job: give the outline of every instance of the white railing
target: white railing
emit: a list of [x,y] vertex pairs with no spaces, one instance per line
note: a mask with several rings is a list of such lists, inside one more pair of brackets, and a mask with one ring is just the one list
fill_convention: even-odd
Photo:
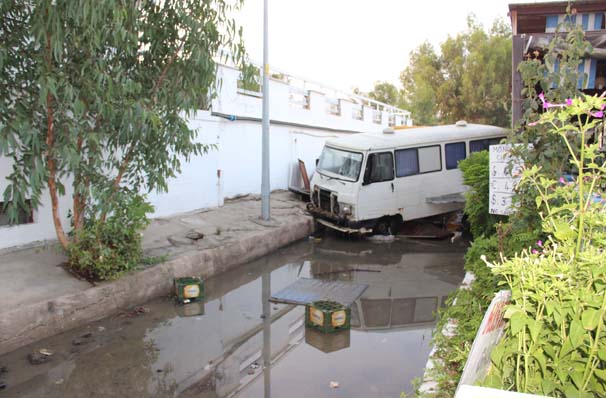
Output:
[[[371,125],[393,126],[412,125],[412,119],[409,111],[366,97],[343,90],[299,76],[285,72],[276,68],[272,68],[270,74],[271,109],[285,106],[289,108],[310,111],[310,115],[320,113],[346,124],[362,122]],[[232,65],[225,65],[221,64],[219,68],[226,67],[237,72],[237,93],[252,97],[262,97],[260,76],[254,76],[255,90],[242,86],[242,74]],[[262,70],[259,64],[247,60],[247,63],[260,72]],[[223,111],[241,109],[234,105],[233,107],[223,106]],[[245,108],[250,111],[254,103],[248,102]],[[231,93],[222,93],[231,99]],[[253,73],[252,67],[247,73]]]

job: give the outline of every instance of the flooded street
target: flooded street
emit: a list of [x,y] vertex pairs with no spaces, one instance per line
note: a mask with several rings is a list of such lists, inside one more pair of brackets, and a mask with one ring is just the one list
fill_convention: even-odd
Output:
[[[39,342],[0,357],[0,368],[6,366],[8,371],[0,379],[7,384],[0,397],[285,397],[399,397],[402,391],[412,391],[411,381],[422,374],[427,359],[435,312],[462,279],[465,244],[447,241],[426,241],[398,240],[388,243],[376,243],[328,237],[318,242],[310,241],[298,242],[261,259],[205,281],[206,297],[205,302],[179,306],[170,298],[162,298],[89,325]],[[352,331],[324,334],[304,328],[304,306],[269,303],[264,309],[272,315],[263,317],[265,298],[291,284],[301,277],[347,281],[369,284],[368,290],[352,306]],[[26,356],[40,349],[47,349],[53,353],[49,362],[31,366]],[[271,354],[272,366],[264,371],[263,359]]]

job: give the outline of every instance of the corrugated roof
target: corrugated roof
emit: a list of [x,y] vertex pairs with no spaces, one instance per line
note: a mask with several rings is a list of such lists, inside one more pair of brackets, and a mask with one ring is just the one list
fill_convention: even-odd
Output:
[[357,150],[375,150],[388,149],[396,147],[403,147],[424,145],[432,143],[445,142],[450,142],[462,140],[503,136],[507,134],[507,130],[499,127],[487,125],[473,124],[468,124],[465,126],[447,125],[443,126],[427,127],[418,128],[407,130],[397,130],[392,134],[386,134],[382,132],[374,133],[364,133],[332,139],[325,142],[329,146]]

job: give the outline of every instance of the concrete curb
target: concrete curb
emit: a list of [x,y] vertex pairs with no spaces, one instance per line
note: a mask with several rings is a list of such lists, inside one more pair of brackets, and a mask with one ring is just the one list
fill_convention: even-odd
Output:
[[[435,362],[440,361],[439,359],[435,358],[436,346],[432,345],[432,347],[425,368],[424,374],[418,389],[419,397],[430,396],[437,393],[437,388],[438,384],[433,377],[432,372],[435,367]],[[455,336],[457,324],[450,318],[441,331],[443,335],[449,338]],[[458,290],[465,289],[469,289],[475,280],[475,275],[471,272],[467,271],[461,284],[459,285]],[[453,302],[453,306],[456,304],[456,297]]]
[[151,299],[168,294],[171,290],[173,277],[196,276],[207,278],[268,254],[281,247],[310,235],[313,228],[312,218],[304,217],[288,223],[215,248],[189,252],[166,262],[145,270],[128,275],[118,280],[94,287],[78,293],[61,296],[53,299],[22,306],[0,314],[0,355],[45,338],[111,315],[120,309],[141,304]]

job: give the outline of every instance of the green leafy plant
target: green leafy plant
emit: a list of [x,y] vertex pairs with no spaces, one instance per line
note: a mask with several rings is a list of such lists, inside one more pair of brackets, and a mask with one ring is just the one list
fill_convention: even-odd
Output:
[[[417,396],[425,398],[434,398],[453,397],[474,339],[480,326],[483,317],[503,278],[499,275],[494,274],[482,259],[482,255],[494,262],[503,256],[511,256],[528,246],[528,242],[536,238],[537,231],[520,231],[520,234],[514,233],[498,233],[488,237],[484,236],[475,239],[465,256],[465,271],[475,274],[475,280],[468,289],[459,289],[450,294],[445,306],[439,312],[439,320],[432,338],[432,343],[435,349],[434,358],[434,367],[430,372],[430,377],[437,382],[436,391],[432,393],[424,393],[416,392]],[[457,326],[453,336],[445,336],[442,331],[449,320]],[[498,225],[497,232],[504,228],[511,229],[511,225]]]
[[538,241],[535,246],[506,261],[488,262],[497,276],[504,278],[507,286],[512,292],[512,300],[504,315],[509,319],[503,340],[495,349],[492,356],[493,366],[484,384],[491,386],[558,397],[592,397],[606,395],[606,255],[606,212],[602,188],[606,175],[603,155],[596,144],[588,144],[588,140],[602,124],[606,102],[603,98],[584,96],[559,104],[547,103],[546,111],[535,124],[549,126],[549,132],[559,138],[568,155],[570,169],[577,172],[570,177],[552,178],[536,164],[523,171],[522,184],[532,186],[536,192],[535,205],[542,222],[543,231],[550,236],[547,242]]
[[[433,339],[438,361],[431,375],[438,384],[436,392],[431,394],[416,394],[425,397],[453,397],[471,345],[482,318],[476,314],[476,308],[483,314],[494,294],[507,280],[501,272],[494,273],[480,258],[481,254],[491,264],[499,262],[502,256],[514,260],[525,255],[539,257],[548,246],[544,228],[551,234],[554,226],[544,225],[545,200],[551,201],[552,207],[562,216],[558,225],[563,226],[565,221],[574,223],[576,207],[562,198],[550,197],[538,199],[540,185],[526,183],[518,189],[514,198],[518,210],[506,219],[497,223],[494,232],[475,239],[466,256],[465,269],[475,273],[477,278],[469,290],[458,290],[449,297],[449,306],[440,311],[440,320]],[[525,84],[523,94],[525,98],[525,125],[532,124],[532,128],[511,135],[508,142],[525,144],[513,151],[513,156],[519,156],[528,164],[541,165],[539,181],[558,181],[561,173],[574,171],[575,165],[569,163],[570,152],[561,139],[564,134],[572,148],[580,148],[581,139],[580,134],[561,130],[561,134],[553,134],[553,126],[536,122],[545,111],[562,108],[568,99],[581,94],[576,88],[579,77],[578,65],[589,49],[581,31],[578,26],[563,27],[569,33],[557,36],[547,49],[545,62],[535,53],[518,66]],[[511,376],[517,362],[511,356],[501,355],[511,361],[506,364],[495,365],[487,384],[501,388],[510,389],[515,383],[515,378],[501,378],[504,374]],[[568,278],[551,269],[540,268],[535,275],[529,273],[512,275],[515,280],[538,280],[546,275]],[[481,195],[482,189],[472,190],[467,201],[477,206],[474,210],[481,215],[482,204],[474,201],[489,203]],[[457,325],[455,337],[442,336],[441,331],[448,319],[453,319]],[[473,230],[484,230],[490,224],[472,216],[469,221]],[[549,378],[543,382],[545,389],[532,390],[540,393],[551,391],[555,394],[560,394]],[[565,377],[561,367],[545,362],[548,366],[540,371],[552,372],[558,367],[558,374]],[[602,364],[598,364],[594,371],[596,376],[588,384],[594,383],[603,375]],[[535,298],[548,291],[553,281],[549,280],[542,287],[543,291],[534,292]],[[537,382],[543,374],[529,372],[529,381]],[[566,309],[554,316],[565,315],[577,303],[569,302]],[[584,396],[570,388],[567,396],[573,397]],[[552,330],[549,339],[558,340],[558,330]],[[580,120],[586,121],[587,108],[579,113]],[[478,178],[482,170],[469,167]],[[518,348],[518,340],[512,338],[509,344]],[[592,333],[592,342],[596,342],[595,329],[587,332]],[[558,207],[566,205],[571,209],[568,213]],[[557,70],[553,67],[557,58],[560,66]],[[535,319],[530,313],[527,318],[529,323]],[[537,203],[540,199],[542,208],[537,212]],[[576,293],[572,287],[568,292],[569,296]],[[600,111],[601,105],[590,112]],[[564,226],[564,234],[571,234]],[[527,263],[527,271],[531,270],[531,265]],[[585,314],[586,321],[593,318]],[[532,363],[532,356],[526,355],[528,359]],[[568,379],[569,385],[577,386]],[[601,184],[596,181],[594,188]],[[589,228],[595,232],[596,226]],[[548,195],[554,194],[547,189]],[[524,330],[529,331],[525,323]]]
[[489,155],[488,151],[481,151],[470,154],[468,158],[463,160],[458,164],[463,174],[463,181],[469,188],[465,195],[466,199],[464,212],[468,219],[472,235],[476,238],[483,236],[490,236],[495,233],[495,224],[506,219],[506,217],[489,214]]
[[142,257],[141,262],[143,264],[147,266],[155,265],[164,262],[170,257],[166,254],[162,254],[164,255],[152,256],[148,256]]
[[119,195],[118,200],[120,204],[103,222],[97,217],[89,217],[82,228],[75,232],[74,238],[68,246],[69,264],[74,271],[90,280],[101,280],[114,279],[125,273],[138,267],[141,263],[141,232],[149,223],[146,214],[153,211],[153,207],[146,202],[142,196],[136,195]]
[[254,92],[261,92],[261,74],[260,69],[256,66],[250,63],[245,63],[241,68],[240,78],[237,83],[238,87],[242,89]]

